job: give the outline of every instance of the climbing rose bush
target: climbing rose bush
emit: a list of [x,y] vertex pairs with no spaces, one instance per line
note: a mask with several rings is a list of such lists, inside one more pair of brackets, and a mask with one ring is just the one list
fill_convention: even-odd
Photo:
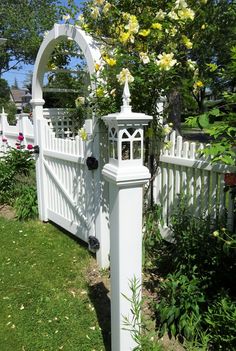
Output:
[[[107,100],[106,106],[111,106],[110,110],[119,108],[121,92],[119,85],[124,83],[124,73],[127,69],[130,75],[129,82],[131,83],[132,103],[135,109],[158,117],[157,102],[161,96],[169,94],[173,88],[181,84],[182,76],[186,77],[187,89],[197,92],[204,86],[196,61],[191,59],[191,50],[195,47],[194,34],[192,30],[193,22],[199,21],[199,28],[205,24],[201,14],[208,1],[203,0],[196,3],[191,1],[179,0],[166,2],[162,1],[139,2],[110,0],[112,1],[93,0],[85,3],[82,14],[74,22],[99,40],[102,54],[99,62],[95,62],[97,90],[97,97]],[[96,108],[102,113],[112,111],[104,111],[104,100],[100,104],[97,100]]]
[[[124,1],[110,0],[93,0],[85,2],[81,14],[75,17],[74,24],[79,26],[97,40],[101,53],[100,60],[94,62],[96,73],[93,78],[97,89],[89,92],[89,102],[99,117],[108,113],[118,111],[122,103],[123,84],[127,78],[130,85],[131,93],[131,103],[134,111],[143,112],[153,116],[153,121],[146,134],[148,142],[144,144],[153,150],[154,154],[159,154],[154,150],[159,150],[164,137],[166,133],[160,123],[160,119],[158,103],[163,96],[168,97],[174,92],[184,90],[197,95],[204,86],[204,81],[192,51],[198,45],[196,34],[192,28],[202,31],[201,27],[205,24],[204,11],[207,1],[203,0],[197,2],[181,0],[161,1],[142,1],[136,2],[128,0]],[[66,23],[72,19],[65,18]]]

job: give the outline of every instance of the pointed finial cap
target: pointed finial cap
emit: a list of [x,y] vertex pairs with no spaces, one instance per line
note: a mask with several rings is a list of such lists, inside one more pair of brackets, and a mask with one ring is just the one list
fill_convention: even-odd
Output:
[[128,82],[128,78],[127,77],[125,83],[122,98],[123,96],[123,105],[121,107],[121,112],[124,113],[128,113],[132,112],[131,110],[131,106],[129,105],[130,99],[131,94],[130,94]]

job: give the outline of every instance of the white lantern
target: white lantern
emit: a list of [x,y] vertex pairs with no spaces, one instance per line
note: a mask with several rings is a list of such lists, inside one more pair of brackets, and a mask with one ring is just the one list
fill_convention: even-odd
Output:
[[120,167],[126,167],[142,165],[143,163],[143,142],[144,136],[143,127],[148,124],[152,117],[141,113],[133,113],[129,104],[130,96],[128,82],[126,81],[124,89],[123,98],[123,105],[121,108],[121,112],[107,115],[102,118],[105,123],[108,127],[109,143],[109,163],[115,166]]

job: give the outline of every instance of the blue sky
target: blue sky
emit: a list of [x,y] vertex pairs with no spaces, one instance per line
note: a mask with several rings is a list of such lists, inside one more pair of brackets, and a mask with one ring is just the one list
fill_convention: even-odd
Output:
[[[28,74],[30,74],[33,70],[34,66],[32,65],[25,65],[21,64],[18,70],[12,70],[2,75],[2,78],[6,79],[8,82],[9,86],[13,85],[16,77],[16,79],[20,88],[22,88],[26,79]],[[83,1],[81,0],[74,0],[75,4],[79,6]],[[61,2],[63,5],[67,5],[67,1],[65,0],[61,0]],[[14,62],[11,63],[14,64]]]

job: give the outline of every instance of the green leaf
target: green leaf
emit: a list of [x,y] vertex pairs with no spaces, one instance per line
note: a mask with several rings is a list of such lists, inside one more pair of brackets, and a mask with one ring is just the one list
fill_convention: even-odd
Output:
[[200,115],[198,118],[198,122],[201,128],[208,128],[209,126],[209,118],[208,114],[205,113],[205,114]]
[[210,110],[209,114],[213,116],[219,116],[220,114],[220,110],[218,108],[214,108],[216,109]]

